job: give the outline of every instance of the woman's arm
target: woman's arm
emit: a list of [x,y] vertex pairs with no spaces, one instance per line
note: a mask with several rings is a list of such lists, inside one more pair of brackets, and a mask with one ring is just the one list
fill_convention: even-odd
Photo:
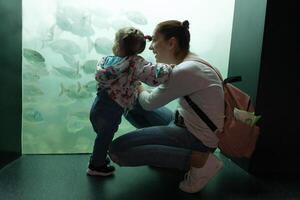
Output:
[[161,85],[150,91],[142,90],[139,95],[139,101],[143,108],[147,110],[152,110],[163,106],[167,104],[177,98],[182,97],[186,95],[194,92],[201,89],[204,85],[204,80],[198,72],[199,70],[193,66],[187,65],[188,66],[182,65],[182,66],[174,68],[169,81]]
[[163,64],[162,63],[152,64],[152,63],[145,60],[141,57],[138,57],[139,61],[137,63],[137,67],[135,75],[137,78],[138,79],[144,83],[151,86],[157,86],[164,83],[168,81],[172,72],[172,69],[173,65]]

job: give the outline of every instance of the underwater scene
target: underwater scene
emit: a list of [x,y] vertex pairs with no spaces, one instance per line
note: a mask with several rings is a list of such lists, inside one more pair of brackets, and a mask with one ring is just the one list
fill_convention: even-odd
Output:
[[[227,74],[234,6],[234,0],[192,0],[187,2],[175,0],[170,3],[162,1],[126,0],[66,0],[62,1],[56,0],[22,0],[22,18],[23,22],[22,37],[22,86],[23,90],[22,99],[22,153],[27,154],[82,153],[90,153],[96,136],[89,120],[89,111],[96,95],[96,88],[97,84],[94,78],[97,63],[103,56],[112,55],[112,47],[116,30],[125,26],[134,26],[146,34],[151,35],[157,23],[166,20],[174,19],[182,21],[189,20],[191,36],[191,51],[197,54],[219,69],[225,78]],[[123,118],[115,138],[135,129],[132,125]],[[150,61],[155,62],[154,57],[149,49],[150,42],[141,56]],[[171,110],[176,110],[176,100],[167,105]]]

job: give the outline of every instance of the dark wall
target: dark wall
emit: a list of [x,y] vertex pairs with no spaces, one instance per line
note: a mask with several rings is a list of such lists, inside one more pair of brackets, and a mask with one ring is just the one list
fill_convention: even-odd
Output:
[[1,69],[0,78],[0,113],[1,111],[0,120],[1,125],[0,136],[0,167],[6,162],[21,154],[21,117],[22,95],[21,71],[22,61],[22,35],[21,0],[0,0],[0,20],[1,24],[0,33],[0,42],[1,46],[0,51],[0,65]]
[[[240,0],[236,0],[235,3],[233,23],[231,45],[230,51],[228,73],[228,77],[233,76],[242,75],[242,81],[233,84],[246,92],[250,95],[253,103],[255,105],[258,83],[260,67],[261,56],[261,52],[263,40],[264,25],[266,8],[267,0],[254,0],[248,1]],[[249,170],[250,160],[248,159],[233,158],[229,157],[237,164],[242,168],[248,171]]]
[[236,0],[235,3],[234,15],[233,24],[231,45],[230,52],[228,72],[228,76],[242,75],[242,82],[236,83],[239,88],[241,88],[251,96],[254,104],[255,104],[260,66],[260,61],[262,42],[263,38],[264,24],[266,5],[267,0],[253,0],[249,1],[241,0]]
[[254,156],[251,161],[250,170],[251,172],[264,175],[267,174],[271,175],[275,174],[289,174],[293,176],[299,176],[300,169],[300,165],[298,161],[300,157],[300,151],[299,110],[300,97],[299,99],[300,86],[299,82],[300,78],[298,70],[299,66],[300,47],[299,36],[300,38],[299,23],[300,16],[296,2],[271,1],[269,0],[267,7],[263,46],[262,51],[261,67],[259,81],[256,106],[257,112],[263,116],[261,123],[261,136]]
[[300,134],[298,126],[300,118],[299,115],[300,111],[299,106],[300,99],[297,93],[300,92],[300,85],[298,82],[300,75],[296,72],[299,65],[300,46],[299,41],[300,36],[298,19],[300,18],[297,10],[297,6],[295,2],[272,1],[260,0],[250,1],[236,0],[229,65],[229,76],[234,75],[242,75],[244,80],[236,85],[246,91],[255,100],[256,110],[256,114],[262,115],[262,119],[259,122],[261,133],[257,143],[256,150],[251,159],[231,159],[250,173],[264,177],[299,177],[300,171],[300,165],[298,161],[300,157]]

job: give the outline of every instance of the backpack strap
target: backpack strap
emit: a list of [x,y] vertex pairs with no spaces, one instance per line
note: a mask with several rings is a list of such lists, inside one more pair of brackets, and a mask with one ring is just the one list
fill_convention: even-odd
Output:
[[201,119],[205,122],[210,129],[214,132],[217,130],[217,126],[213,123],[205,113],[192,101],[189,96],[184,96],[184,97],[187,102],[197,114],[200,118]]
[[[184,96],[184,97],[187,102],[191,107],[197,114],[207,125],[213,132],[215,132],[217,131],[217,127],[207,115],[192,101],[188,95]],[[215,71],[222,82],[224,86],[227,83],[237,82],[242,80],[241,76],[237,76],[229,77],[224,80],[223,79],[219,71],[212,66],[208,63],[199,59],[196,59],[191,61],[196,61],[208,66],[214,70]]]
[[223,85],[227,83],[230,83],[242,81],[242,77],[240,76],[235,76],[229,77],[223,80],[221,73],[215,68],[207,62],[201,59],[197,59],[193,58],[195,59],[191,59],[188,61],[195,61],[203,64],[213,69],[216,73],[221,81],[222,81]]
[[223,82],[223,84],[237,82],[242,81],[242,77],[240,76],[234,76],[226,78]]

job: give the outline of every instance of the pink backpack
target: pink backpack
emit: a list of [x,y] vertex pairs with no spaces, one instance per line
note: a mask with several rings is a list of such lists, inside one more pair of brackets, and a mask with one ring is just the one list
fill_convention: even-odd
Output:
[[[235,157],[243,157],[250,158],[255,149],[257,139],[260,132],[259,127],[255,125],[251,126],[235,119],[234,114],[234,108],[236,108],[250,112],[254,112],[254,107],[251,102],[250,96],[233,85],[232,86],[231,82],[240,81],[242,77],[232,77],[228,78],[223,81],[224,94],[225,104],[225,115],[223,131],[221,132],[216,132],[219,139],[219,143],[218,146],[222,153],[228,156]],[[210,128],[214,132],[218,129],[215,125],[201,109],[195,104],[191,100],[188,96],[184,97],[189,104],[199,116]],[[219,76],[221,80],[223,80],[219,72],[207,63],[203,63],[211,67],[216,71]]]
[[223,86],[224,90],[225,106],[225,119],[224,124],[223,131],[217,134],[219,141],[219,147],[224,154],[235,157],[245,157],[250,158],[255,149],[257,139],[260,132],[259,127],[255,125],[251,126],[235,119],[233,111],[235,107],[241,110],[244,110],[250,112],[254,112],[254,108],[251,102],[250,96],[233,85],[225,82]]

